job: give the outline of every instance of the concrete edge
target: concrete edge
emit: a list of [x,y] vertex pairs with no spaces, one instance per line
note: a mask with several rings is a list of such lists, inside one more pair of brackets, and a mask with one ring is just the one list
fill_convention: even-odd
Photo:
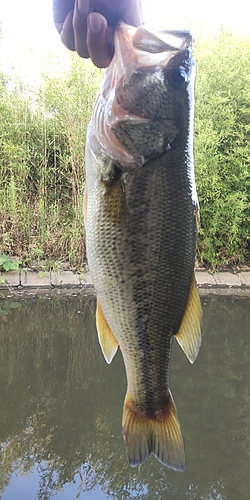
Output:
[[[83,275],[75,274],[71,271],[43,272],[32,271],[26,272],[22,270],[18,271],[12,271],[0,273],[0,290],[17,289],[23,290],[30,289],[45,289],[49,290],[66,288],[75,289],[82,289],[93,288],[93,285],[90,274],[88,272]],[[236,292],[250,290],[250,271],[243,271],[236,273],[227,271],[223,271],[211,274],[206,271],[202,271],[196,270],[195,273],[198,289],[206,291],[206,294],[213,293],[220,290],[228,290],[227,294],[239,294]]]

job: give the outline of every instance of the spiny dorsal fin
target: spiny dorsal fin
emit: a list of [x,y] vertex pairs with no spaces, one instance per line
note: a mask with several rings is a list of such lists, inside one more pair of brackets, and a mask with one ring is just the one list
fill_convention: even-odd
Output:
[[156,418],[152,418],[135,408],[128,393],[126,396],[124,405],[122,427],[123,425],[123,435],[126,445],[128,459],[131,466],[135,466],[144,462],[153,453],[162,464],[176,471],[183,471],[186,465],[184,445],[177,413],[173,399],[169,391],[169,397],[165,407],[160,410],[158,408]]
[[188,301],[185,313],[179,330],[175,336],[177,340],[190,362],[193,363],[197,357],[201,343],[201,323],[202,313],[199,295],[197,290],[195,277],[193,276],[188,298]]
[[103,354],[108,364],[110,364],[113,358],[116,353],[118,347],[118,343],[113,334],[107,322],[100,305],[97,300],[96,319],[96,324],[98,335],[100,345],[102,349]]

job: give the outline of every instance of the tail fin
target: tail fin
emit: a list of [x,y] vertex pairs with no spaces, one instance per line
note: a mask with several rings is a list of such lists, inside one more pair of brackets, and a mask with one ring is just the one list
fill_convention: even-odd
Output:
[[169,400],[166,406],[163,410],[157,412],[156,416],[151,418],[134,408],[127,394],[124,405],[122,427],[123,425],[123,436],[126,444],[128,460],[131,466],[135,466],[143,463],[153,453],[162,464],[176,471],[183,471],[186,465],[184,445],[179,422],[175,405],[171,394],[169,391]]

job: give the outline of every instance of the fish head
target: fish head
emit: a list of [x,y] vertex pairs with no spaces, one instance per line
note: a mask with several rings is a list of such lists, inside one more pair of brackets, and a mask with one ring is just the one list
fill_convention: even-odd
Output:
[[99,145],[102,144],[105,153],[119,161],[123,168],[133,168],[144,163],[151,158],[163,154],[174,146],[177,139],[186,140],[189,133],[193,104],[194,61],[192,55],[192,37],[189,31],[165,31],[153,33],[142,26],[137,28],[120,23],[115,32],[115,55],[104,77],[99,100],[99,108],[97,104],[95,122],[99,124]]

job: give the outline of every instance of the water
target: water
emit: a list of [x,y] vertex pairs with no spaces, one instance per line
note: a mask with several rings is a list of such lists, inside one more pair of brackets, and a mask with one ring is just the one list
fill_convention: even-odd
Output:
[[174,345],[171,372],[171,387],[178,410],[187,452],[187,471],[180,473],[168,470],[152,457],[140,468],[130,468],[127,462],[121,431],[121,417],[126,385],[125,372],[120,352],[116,355],[111,365],[107,365],[100,350],[95,329],[95,297],[81,295],[67,296],[50,299],[45,296],[26,299],[5,298],[0,300],[0,488],[2,500],[46,500],[53,497],[58,500],[87,499],[142,500],[248,500],[250,496],[250,333],[250,298],[203,298],[204,321],[202,349],[194,365],[190,364],[178,345]]

